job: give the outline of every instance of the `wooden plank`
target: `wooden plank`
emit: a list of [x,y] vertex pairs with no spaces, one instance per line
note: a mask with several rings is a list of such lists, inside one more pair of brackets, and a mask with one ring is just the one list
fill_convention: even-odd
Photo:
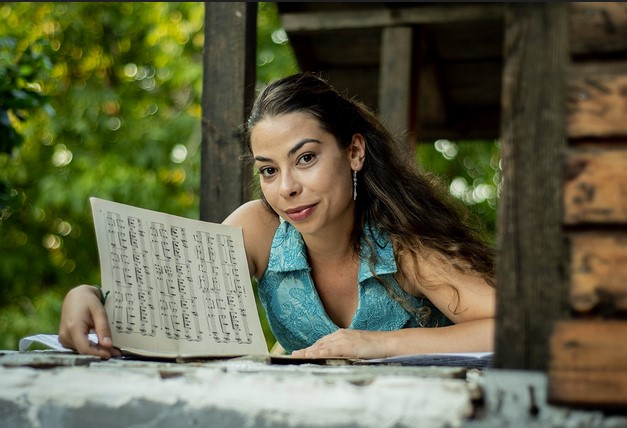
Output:
[[625,109],[627,102],[627,62],[623,61],[617,62],[597,62],[573,65],[570,75],[567,94],[567,109],[568,113],[567,128],[568,136],[572,138],[593,137],[627,137],[627,113]]
[[551,358],[549,372],[548,400],[556,403],[605,406],[623,406],[627,404],[627,341],[623,339],[627,336],[627,321],[589,320],[564,320],[556,323],[551,340]]
[[592,370],[585,371],[573,370],[552,370],[549,374],[549,381],[547,399],[552,404],[588,407],[592,406],[609,408],[618,407],[623,409],[627,402],[627,371],[614,371]]
[[200,220],[220,222],[237,207],[250,198],[248,184],[252,173],[243,166],[240,157],[242,153],[241,138],[237,131],[241,124],[245,122],[249,107],[254,94],[255,74],[256,28],[257,4],[240,2],[205,2],[205,47],[203,59],[204,73],[203,80],[202,115]]
[[[503,9],[501,4],[459,4],[453,5],[416,5],[412,7],[406,7],[382,9],[346,10],[339,5],[335,11],[326,10],[322,11],[283,12],[281,18],[285,30],[292,33],[352,29],[364,29],[398,25],[422,25],[452,23],[472,23],[478,21],[502,20]],[[571,33],[571,52],[576,55],[597,55],[603,53],[624,51],[627,47],[627,4],[622,2],[571,2],[570,7],[569,20],[571,28],[577,29]]]
[[617,149],[593,150],[573,150],[567,153],[564,188],[564,220],[565,224],[592,223],[627,223],[627,149]]
[[309,32],[352,29],[415,25],[478,21],[501,20],[503,15],[503,6],[497,3],[491,4],[478,3],[470,4],[457,3],[454,7],[450,5],[423,5],[417,4],[412,7],[405,7],[378,9],[351,10],[343,11],[338,7],[338,11],[313,12],[309,11],[300,13],[291,12],[281,14],[282,26],[288,33]]
[[581,313],[594,311],[609,314],[620,312],[627,312],[627,232],[615,233],[587,232],[589,233],[575,233],[570,237],[571,245],[571,279],[570,302],[572,308]]
[[562,175],[559,167],[566,144],[563,107],[565,75],[569,59],[568,42],[568,5],[563,3],[507,3],[505,7],[505,64],[503,75],[501,136],[502,142],[503,186],[499,213],[498,238],[500,245],[497,261],[497,308],[495,368],[546,370],[548,362],[549,339],[553,321],[567,316],[568,285],[563,270],[566,255],[562,236]]
[[414,86],[412,82],[414,75],[412,71],[413,57],[413,29],[409,27],[392,27],[384,29],[382,33],[379,81],[379,96],[378,111],[379,115],[386,126],[402,146],[403,150],[413,157],[415,142],[415,124],[412,120],[412,103],[415,99]]
[[556,322],[551,338],[551,355],[550,368],[562,370],[618,370],[627,372],[627,339],[627,320],[575,319],[577,320],[563,320]]
[[571,32],[571,52],[575,55],[597,56],[604,53],[618,52],[627,50],[627,4],[623,2],[572,2],[570,18],[571,28],[576,30]]

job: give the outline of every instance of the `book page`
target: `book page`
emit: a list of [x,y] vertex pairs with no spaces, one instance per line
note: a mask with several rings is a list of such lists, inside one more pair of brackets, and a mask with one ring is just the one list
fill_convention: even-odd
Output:
[[474,368],[485,368],[490,366],[492,361],[493,356],[493,352],[471,352],[469,353],[439,353],[402,355],[384,358],[360,360],[359,364],[392,364],[414,366],[444,366]]
[[[34,343],[42,345],[52,350],[67,352],[77,352],[73,350],[65,347],[59,342],[58,334],[37,334],[29,336],[23,337],[19,340],[18,349],[21,352],[27,351],[30,346]],[[88,333],[88,339],[94,343],[98,343],[98,336],[94,333]]]
[[105,305],[112,333],[113,345],[126,351],[138,354],[167,357],[228,356],[268,353],[255,301],[245,253],[241,228],[194,220],[90,197],[100,257],[103,292],[109,292]]

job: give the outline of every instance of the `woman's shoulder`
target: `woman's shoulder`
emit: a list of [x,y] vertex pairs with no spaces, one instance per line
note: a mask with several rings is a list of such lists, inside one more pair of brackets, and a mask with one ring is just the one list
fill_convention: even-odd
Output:
[[271,245],[276,230],[280,223],[278,215],[268,208],[262,200],[253,200],[243,204],[234,211],[224,220],[224,224],[241,227],[243,232],[244,242],[249,262],[249,266],[250,274],[258,278],[263,274],[268,263]]
[[277,214],[267,207],[267,205],[260,199],[256,199],[244,203],[236,209],[225,219],[223,223],[238,226],[245,226],[237,223],[245,223],[252,220],[256,222],[258,220],[262,220],[264,224],[268,223],[276,228],[279,223],[279,218]]

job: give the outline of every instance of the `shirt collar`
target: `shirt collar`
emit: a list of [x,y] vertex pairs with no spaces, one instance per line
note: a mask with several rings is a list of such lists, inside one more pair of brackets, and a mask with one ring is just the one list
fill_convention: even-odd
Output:
[[[271,257],[268,264],[267,271],[286,272],[302,270],[311,270],[307,258],[304,241],[301,234],[287,221],[281,221],[272,243],[272,253],[278,252],[278,257]],[[364,232],[374,244],[377,255],[374,271],[376,275],[397,273],[397,266],[395,260],[393,247],[387,235],[371,227],[365,227]],[[369,262],[371,249],[362,237],[360,255],[360,264],[358,278],[360,283],[374,276],[370,269]]]

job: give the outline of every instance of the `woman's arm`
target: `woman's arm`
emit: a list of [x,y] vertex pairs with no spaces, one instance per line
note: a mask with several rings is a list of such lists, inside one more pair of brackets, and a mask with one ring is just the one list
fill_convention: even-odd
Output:
[[314,358],[337,357],[370,359],[412,354],[435,353],[471,352],[488,352],[493,350],[494,319],[490,318],[465,322],[445,327],[423,328],[409,328],[392,331],[373,331],[341,329],[320,339],[310,347],[292,352],[292,356],[300,358]]
[[491,286],[481,277],[472,273],[461,272],[441,257],[431,256],[413,260],[401,260],[403,274],[400,282],[404,289],[417,296],[426,297],[452,321],[455,325],[432,328],[410,328],[387,332],[377,332],[342,329],[322,338],[310,347],[294,352],[292,356],[317,358],[321,357],[378,358],[407,354],[457,352],[486,352],[493,351],[495,303],[495,288]]

